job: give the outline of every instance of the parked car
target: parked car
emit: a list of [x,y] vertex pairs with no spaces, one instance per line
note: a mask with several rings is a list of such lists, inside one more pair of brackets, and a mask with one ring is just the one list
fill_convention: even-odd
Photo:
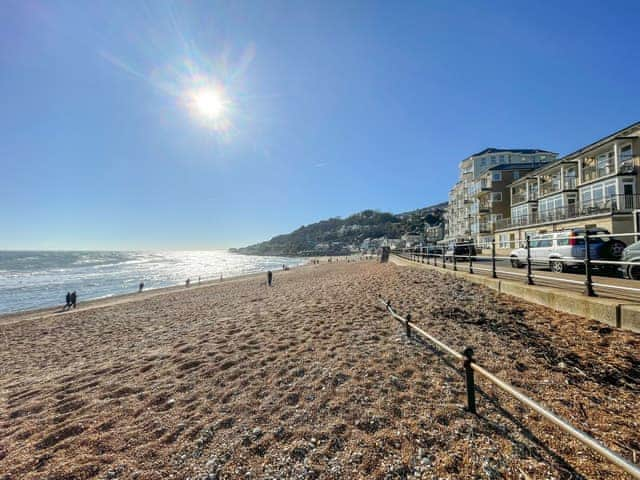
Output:
[[625,248],[623,252],[620,260],[626,262],[637,262],[639,265],[621,265],[619,269],[625,278],[640,280],[640,242],[635,242]]
[[476,250],[475,245],[471,244],[462,244],[464,245],[456,244],[450,244],[445,252],[445,257],[446,261],[453,261],[453,255],[456,255],[457,259],[463,260],[459,257],[464,257],[468,258],[470,255],[474,261],[477,253]]
[[[571,268],[583,268],[585,255],[584,228],[576,228],[537,235],[530,239],[530,253],[533,264],[549,266],[553,272],[564,272]],[[589,238],[590,250],[590,259],[595,260],[619,260],[626,245],[621,241],[604,236]],[[527,262],[527,249],[522,247],[511,251],[510,256],[511,265],[517,268],[524,267]],[[615,266],[594,264],[594,269],[609,272],[617,270]],[[610,235],[606,229],[593,228],[588,230],[589,235]]]

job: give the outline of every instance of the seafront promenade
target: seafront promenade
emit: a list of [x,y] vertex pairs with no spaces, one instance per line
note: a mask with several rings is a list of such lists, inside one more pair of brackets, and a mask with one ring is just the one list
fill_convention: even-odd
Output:
[[465,385],[458,368],[415,339],[407,340],[402,329],[379,307],[379,295],[392,300],[396,308],[460,351],[473,344],[480,363],[629,459],[638,451],[635,400],[638,394],[639,335],[514,299],[440,272],[386,264],[340,262],[277,272],[272,289],[259,277],[166,292],[94,308],[0,325],[3,405],[0,471],[9,478],[264,478],[471,478],[475,475],[514,478],[576,477],[612,479],[625,478],[620,471],[489,385],[481,385],[478,417],[465,412]]

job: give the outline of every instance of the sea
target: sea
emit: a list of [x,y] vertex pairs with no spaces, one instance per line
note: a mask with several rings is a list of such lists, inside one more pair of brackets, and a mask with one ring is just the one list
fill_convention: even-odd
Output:
[[292,267],[304,264],[306,260],[299,258],[239,255],[223,250],[206,251],[0,251],[0,314],[63,305],[66,293],[76,290],[79,302],[136,292],[140,283],[144,281],[144,291],[153,289],[184,284],[188,278],[192,285],[200,281],[214,280],[279,269],[284,265]]

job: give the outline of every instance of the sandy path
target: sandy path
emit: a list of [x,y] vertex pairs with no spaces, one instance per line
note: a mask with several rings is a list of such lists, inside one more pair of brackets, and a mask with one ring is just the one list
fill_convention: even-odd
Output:
[[625,455],[640,449],[637,412],[640,335],[603,328],[596,323],[522,302],[438,273],[388,265],[351,263],[313,267],[276,274],[274,288],[266,288],[262,277],[157,295],[135,301],[0,326],[0,395],[0,473],[2,479],[147,478],[468,478],[521,478],[524,471],[533,478],[624,478],[618,470],[596,457],[530,412],[485,384],[479,401],[479,418],[464,412],[464,386],[459,372],[432,350],[403,336],[400,327],[375,305],[378,293],[392,300],[402,313],[410,311],[416,321],[457,348],[474,345],[479,362]]

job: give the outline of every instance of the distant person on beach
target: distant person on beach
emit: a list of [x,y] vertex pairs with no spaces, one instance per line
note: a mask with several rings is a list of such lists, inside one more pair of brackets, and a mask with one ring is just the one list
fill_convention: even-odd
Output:
[[77,301],[77,296],[76,291],[73,291],[70,295],[70,301],[71,305],[75,310]]
[[268,286],[270,286],[271,288],[272,284],[273,275],[272,271],[269,270],[267,273],[267,276]]
[[66,301],[65,310],[69,309],[71,306],[71,293],[69,292],[67,292],[66,297]]
[[144,282],[140,282],[139,287],[139,292],[142,292],[144,287]]
[[186,287],[189,287],[190,285],[190,279],[187,279],[185,283]]

